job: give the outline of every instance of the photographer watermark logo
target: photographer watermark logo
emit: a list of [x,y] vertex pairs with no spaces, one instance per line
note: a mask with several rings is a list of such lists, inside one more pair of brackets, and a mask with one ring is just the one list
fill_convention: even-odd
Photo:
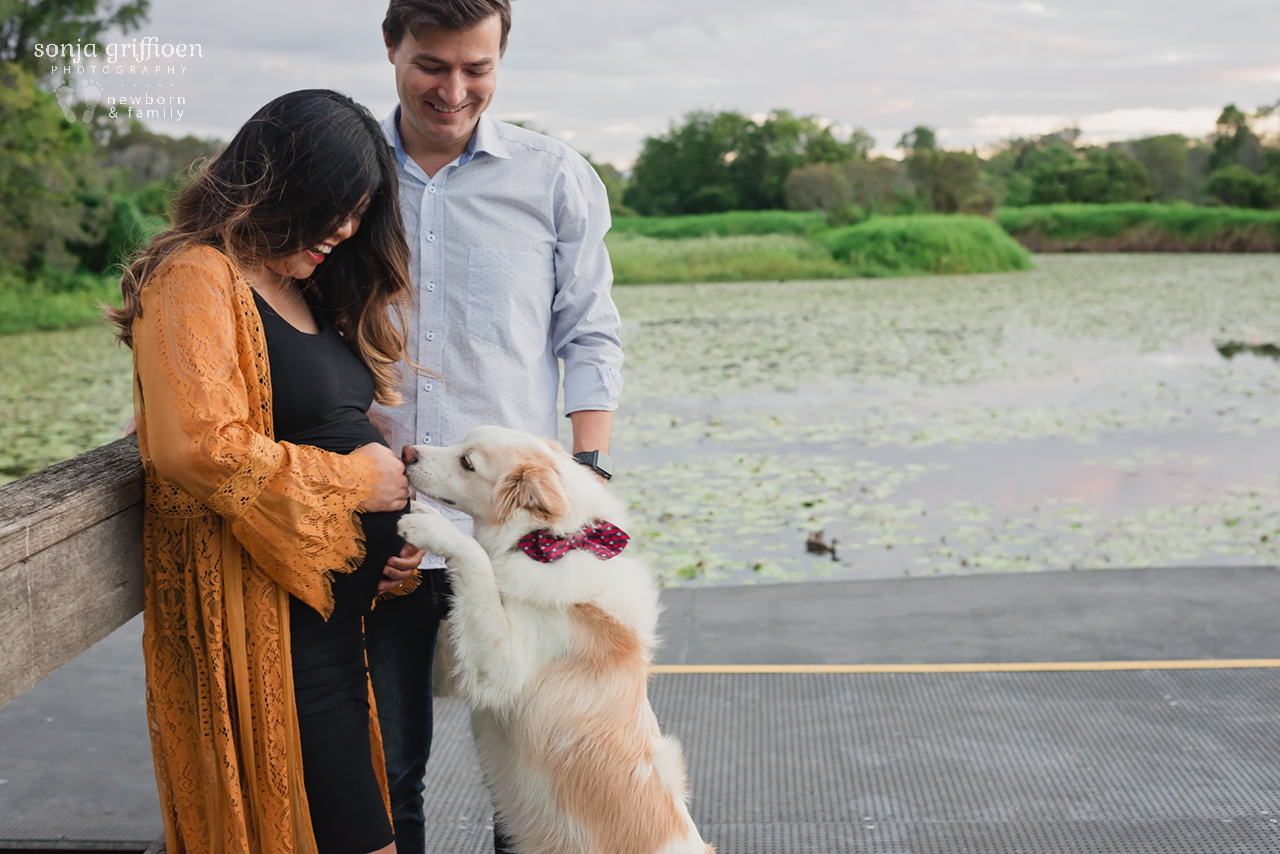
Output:
[[[55,91],[56,98],[66,120],[71,123],[75,123],[78,119],[87,124],[91,122],[102,99],[102,91],[96,80],[90,80],[83,88],[80,103],[76,104],[76,91],[74,86],[64,84]],[[78,117],[75,111],[76,107],[84,108]]]
[[[100,109],[105,109],[110,118],[165,119],[181,121],[185,113],[186,97],[174,91],[178,80],[185,78],[191,59],[203,59],[203,49],[200,43],[161,43],[157,37],[146,37],[128,42],[100,44],[95,43],[37,44],[34,49],[35,58],[50,60],[49,75],[60,80],[54,94],[67,122],[91,122]],[[81,88],[81,98],[77,100],[74,79],[83,79],[85,74],[94,75]],[[96,75],[112,78],[104,83],[96,79]]]

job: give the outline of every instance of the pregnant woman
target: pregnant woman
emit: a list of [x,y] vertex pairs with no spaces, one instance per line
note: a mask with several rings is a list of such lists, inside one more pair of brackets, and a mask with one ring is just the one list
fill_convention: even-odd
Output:
[[285,95],[262,108],[175,201],[173,229],[157,236],[121,279],[125,306],[108,314],[134,352],[136,421],[146,480],[144,649],[148,713],[168,851],[353,854],[394,853],[376,717],[371,714],[362,622],[378,593],[403,584],[420,558],[394,534],[409,493],[402,466],[365,414],[372,402],[398,404],[396,362],[404,357],[404,335],[394,322],[410,291],[392,154],[369,111],[334,91],[310,90]]

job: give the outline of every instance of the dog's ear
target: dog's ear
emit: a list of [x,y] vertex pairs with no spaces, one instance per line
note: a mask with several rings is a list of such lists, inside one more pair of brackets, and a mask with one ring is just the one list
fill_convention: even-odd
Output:
[[523,509],[537,518],[549,521],[567,515],[569,508],[568,501],[560,481],[559,474],[551,460],[536,459],[520,461],[499,483],[496,490],[496,522],[501,525],[517,510]]

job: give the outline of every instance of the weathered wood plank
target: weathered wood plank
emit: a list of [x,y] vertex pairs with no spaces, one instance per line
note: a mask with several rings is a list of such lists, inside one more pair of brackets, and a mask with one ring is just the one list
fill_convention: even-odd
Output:
[[55,465],[0,488],[0,571],[92,525],[142,501],[143,475],[135,437],[128,437]]
[[143,602],[142,530],[142,504],[138,504],[0,571],[0,593],[3,603],[0,619],[0,706],[4,705],[115,630],[141,611]]
[[35,659],[34,638],[30,624],[30,602],[27,586],[28,578],[25,573],[0,571],[0,707],[30,687],[29,663]]
[[0,488],[0,707],[15,698],[137,614],[142,608],[142,476],[135,438],[100,448]]

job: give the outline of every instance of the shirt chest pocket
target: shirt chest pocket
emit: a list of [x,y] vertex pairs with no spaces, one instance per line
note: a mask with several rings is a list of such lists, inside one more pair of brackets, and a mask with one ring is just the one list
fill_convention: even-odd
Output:
[[469,334],[514,351],[542,350],[547,347],[554,294],[554,277],[551,259],[538,253],[473,247],[469,251],[467,287],[466,328]]

